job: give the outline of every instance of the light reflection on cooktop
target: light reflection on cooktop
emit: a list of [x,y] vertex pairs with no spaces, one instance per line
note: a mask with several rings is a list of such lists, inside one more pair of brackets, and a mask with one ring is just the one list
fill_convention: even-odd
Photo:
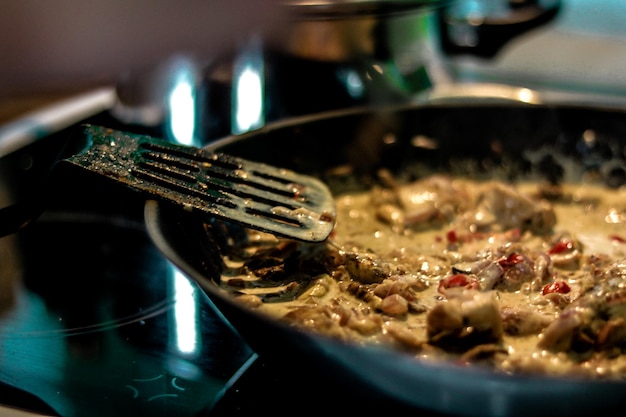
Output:
[[205,296],[156,251],[139,221],[107,217],[80,222],[81,215],[69,216],[74,221],[61,221],[59,216],[45,214],[38,221],[14,235],[0,239],[0,254],[2,258],[0,322],[0,381],[6,385],[0,402],[42,413],[67,416],[158,415],[194,416],[209,408],[238,369],[255,355],[215,313]]

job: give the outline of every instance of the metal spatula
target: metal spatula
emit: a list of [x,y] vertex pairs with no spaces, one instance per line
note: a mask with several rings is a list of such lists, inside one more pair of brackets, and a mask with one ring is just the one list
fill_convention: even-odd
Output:
[[280,168],[198,148],[175,144],[148,136],[128,133],[98,126],[88,125],[84,129],[85,146],[71,156],[59,162],[73,165],[104,176],[146,194],[147,199],[163,200],[178,205],[184,210],[202,213],[280,236],[305,241],[317,242],[325,240],[333,229],[335,216],[333,198],[325,184],[318,179]]

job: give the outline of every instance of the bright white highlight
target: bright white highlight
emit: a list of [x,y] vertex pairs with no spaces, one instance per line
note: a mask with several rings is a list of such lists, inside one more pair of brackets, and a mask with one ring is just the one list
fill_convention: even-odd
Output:
[[176,349],[183,354],[192,355],[199,352],[199,338],[197,326],[197,310],[196,301],[194,297],[194,289],[191,285],[186,277],[178,270],[174,268],[173,285],[174,292],[173,296],[175,301],[174,308],[174,329],[175,333],[174,337]]
[[249,66],[242,70],[237,81],[236,90],[236,109],[235,118],[236,122],[233,128],[233,133],[242,133],[263,125],[263,95],[262,80],[259,73]]
[[169,98],[170,124],[171,132],[176,142],[187,145],[192,145],[194,141],[195,127],[195,94],[193,81],[193,77],[187,72],[181,72],[176,81],[170,93]]

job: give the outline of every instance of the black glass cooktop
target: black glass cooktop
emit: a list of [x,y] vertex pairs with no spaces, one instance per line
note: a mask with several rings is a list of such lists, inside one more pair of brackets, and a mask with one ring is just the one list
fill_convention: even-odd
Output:
[[[18,207],[18,211],[28,212],[33,204],[42,204],[34,222],[0,239],[0,403],[47,415],[76,416],[146,415],[155,416],[194,416],[206,414],[242,371],[257,357],[214,309],[204,294],[161,255],[149,239],[143,223],[143,198],[114,184],[101,184],[91,179],[60,177],[50,182],[35,177],[45,170],[46,157],[55,146],[37,146],[31,151],[18,150],[15,160],[18,167],[29,161],[32,179],[4,160],[0,167],[0,200],[3,207]],[[104,114],[85,121],[109,125],[114,123]],[[2,209],[0,219],[4,231],[13,213]],[[64,132],[40,139],[40,143],[53,144]],[[14,200],[24,206],[7,204],[7,194],[22,195]]]
[[0,380],[7,386],[0,398],[4,403],[62,416],[159,415],[194,416],[209,408],[238,370],[256,357],[251,351],[214,311],[202,293],[165,260],[153,247],[140,223],[132,219],[106,217],[96,213],[45,212],[38,221],[18,233],[0,240],[2,259],[0,333]]

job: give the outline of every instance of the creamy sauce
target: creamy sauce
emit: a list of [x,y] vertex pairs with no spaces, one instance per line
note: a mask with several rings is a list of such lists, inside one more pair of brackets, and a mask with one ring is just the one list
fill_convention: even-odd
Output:
[[[300,246],[298,256],[328,262],[330,254],[336,255],[334,264],[320,272],[305,262],[293,276],[279,275],[275,282],[252,268],[242,267],[249,259],[229,258],[230,267],[222,280],[222,288],[253,308],[294,324],[332,337],[390,347],[424,359],[450,359],[488,366],[505,372],[579,375],[587,377],[626,378],[626,323],[626,304],[619,299],[606,319],[602,302],[595,304],[575,319],[585,323],[572,327],[561,315],[579,299],[583,299],[608,273],[609,266],[626,258],[626,192],[587,185],[564,185],[550,204],[549,213],[555,213],[555,223],[546,230],[526,230],[525,226],[509,228],[511,218],[539,207],[539,186],[535,184],[517,184],[514,195],[484,192],[485,184],[454,178],[449,183],[438,184],[430,194],[425,183],[413,189],[385,191],[378,190],[336,197],[336,227],[326,245]],[[263,259],[258,250],[286,243],[268,235],[251,231],[251,244],[247,254]],[[618,291],[626,287],[625,267],[614,279],[623,280]],[[490,223],[483,219],[499,216],[497,220]]]

